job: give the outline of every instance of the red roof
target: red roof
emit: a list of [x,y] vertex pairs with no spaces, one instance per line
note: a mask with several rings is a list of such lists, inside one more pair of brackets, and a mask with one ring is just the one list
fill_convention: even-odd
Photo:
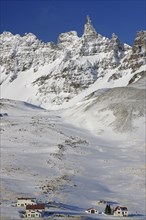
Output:
[[27,198],[21,197],[23,198],[16,198],[19,200],[36,200],[36,198]]
[[41,210],[45,209],[45,205],[43,204],[38,204],[34,205],[28,205],[26,206],[26,210]]

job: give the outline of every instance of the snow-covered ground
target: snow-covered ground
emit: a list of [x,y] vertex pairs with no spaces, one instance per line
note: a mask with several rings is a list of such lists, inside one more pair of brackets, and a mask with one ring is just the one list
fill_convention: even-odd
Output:
[[[85,209],[92,207],[96,208],[101,212],[105,210],[105,205],[98,205],[98,200],[102,199],[108,202],[113,208],[119,204],[128,207],[130,216],[129,219],[145,219],[145,144],[144,136],[139,134],[134,137],[127,134],[123,140],[117,134],[116,138],[109,138],[108,132],[104,135],[96,134],[87,126],[79,126],[80,121],[78,115],[74,124],[69,115],[65,110],[55,111],[48,111],[23,102],[5,100],[1,100],[1,112],[9,115],[1,118],[1,197],[2,201],[1,206],[1,216],[15,219],[19,219],[19,213],[17,207],[11,207],[11,203],[15,202],[17,197],[32,196],[43,202],[53,202],[58,205],[59,209],[78,214],[84,215],[84,219],[90,219],[91,216],[95,219],[110,219],[115,218],[110,216],[98,215],[89,215],[84,213]],[[111,130],[110,136],[116,134]],[[102,124],[106,131],[106,124]],[[97,122],[92,121],[93,125]],[[135,213],[139,214],[138,218]]]
[[[145,48],[145,31],[138,32],[133,44],[133,48],[121,42],[114,33],[110,40],[96,32],[88,15],[82,37],[78,37],[77,33],[73,31],[59,35],[57,45],[52,42],[46,43],[41,42],[31,33],[23,35],[23,37],[6,32],[0,35],[1,58],[1,75],[0,79],[2,100],[0,102],[1,112],[0,116],[1,124],[1,197],[2,201],[0,204],[2,220],[6,219],[20,219],[19,210],[11,205],[19,197],[31,196],[42,202],[50,202],[51,206],[49,210],[54,212],[54,217],[50,215],[50,219],[87,219],[112,219],[114,216],[104,216],[105,205],[99,205],[97,200],[104,200],[113,207],[118,205],[127,206],[129,210],[129,219],[145,219],[145,163],[145,119],[146,81]],[[84,210],[93,206],[99,211],[100,215],[87,215]]]

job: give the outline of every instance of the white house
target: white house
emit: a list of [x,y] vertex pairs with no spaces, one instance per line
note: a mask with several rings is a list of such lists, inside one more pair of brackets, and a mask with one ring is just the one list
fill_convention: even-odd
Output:
[[127,217],[128,215],[128,208],[126,207],[117,206],[114,210],[114,216],[121,217]]
[[42,215],[45,210],[45,205],[43,204],[36,204],[34,205],[27,205],[26,207],[26,211],[24,215],[24,217],[28,218],[33,217],[42,217]]
[[41,213],[37,211],[32,211],[32,210],[24,214],[24,217],[27,218],[34,218],[41,217],[43,215]]
[[26,207],[28,205],[32,205],[36,204],[36,198],[17,198],[16,206],[19,207]]
[[93,208],[90,208],[84,211],[87,213],[98,214],[98,210],[97,210]]

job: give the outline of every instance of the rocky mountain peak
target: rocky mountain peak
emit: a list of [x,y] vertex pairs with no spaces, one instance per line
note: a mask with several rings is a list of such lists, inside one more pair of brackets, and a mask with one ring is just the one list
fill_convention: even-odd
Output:
[[137,32],[137,33],[136,37],[134,41],[133,50],[132,48],[133,53],[139,53],[143,54],[146,50],[146,31],[141,31]]
[[79,40],[79,38],[76,31],[69,31],[71,32],[61,33],[58,38],[58,42],[57,46],[62,50],[62,49],[65,50],[73,50],[74,47]]
[[132,53],[130,59],[130,63],[129,63],[131,67],[133,70],[134,71],[140,68],[143,64],[144,62],[145,64],[146,54],[146,31],[139,31],[139,33],[138,31],[135,39],[134,42],[132,49]]
[[117,35],[113,33],[112,36],[111,41],[112,47],[113,47],[115,51],[117,51],[122,50],[120,51],[124,50],[124,45],[119,39]]
[[89,39],[87,40],[92,39],[93,39],[97,37],[97,33],[92,24],[89,16],[87,14],[86,21],[86,22],[84,26],[84,30],[83,37],[85,39]]
[[9,32],[5,32],[0,35],[0,49],[3,53],[0,53],[0,61],[1,73],[0,82],[3,92],[2,97],[16,99],[20,92],[18,91],[14,98],[14,91],[19,83],[21,81],[21,90],[27,91],[22,98],[24,100],[32,99],[30,91],[34,91],[34,96],[33,100],[37,100],[44,107],[46,102],[55,105],[61,105],[86,89],[94,83],[102,82],[109,83],[110,86],[120,81],[120,85],[125,85],[134,81],[144,74],[145,54],[145,45],[146,31],[139,31],[134,42],[133,48],[121,42],[116,34],[112,34],[112,38],[110,39],[98,34],[92,25],[90,18],[87,15],[83,36],[79,38],[76,31],[72,31],[65,33],[61,33],[58,38],[58,43],[54,44],[53,42],[45,43],[36,38],[34,34],[29,33],[22,36],[17,34],[15,35]]
[[58,43],[64,43],[68,42],[71,43],[76,40],[78,40],[77,32],[75,31],[71,31],[66,33],[61,33],[58,38]]

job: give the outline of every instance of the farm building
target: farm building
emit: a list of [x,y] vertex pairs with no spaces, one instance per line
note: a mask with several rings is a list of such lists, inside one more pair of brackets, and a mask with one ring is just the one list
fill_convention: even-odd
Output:
[[127,207],[125,207],[117,206],[114,210],[114,216],[115,216],[119,217],[117,216],[122,217],[127,217],[128,215],[128,211]]
[[27,205],[26,208],[26,213],[25,211],[24,217],[28,218],[33,217],[41,217],[43,213],[45,210],[45,205],[43,204],[36,204],[34,205]]
[[28,205],[32,205],[36,204],[36,198],[17,198],[16,206],[19,207],[26,207]]
[[27,211],[29,212],[25,213],[24,217],[27,218],[31,218],[29,217],[34,218],[41,217],[42,216],[40,212],[34,211],[30,210],[32,211]]
[[87,213],[98,214],[98,210],[97,210],[93,208],[90,208],[85,211]]

